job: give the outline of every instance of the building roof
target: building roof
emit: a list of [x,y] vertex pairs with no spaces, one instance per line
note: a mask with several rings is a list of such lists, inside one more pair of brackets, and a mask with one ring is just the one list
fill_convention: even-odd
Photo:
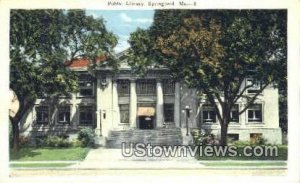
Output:
[[[91,61],[89,59],[85,58],[78,58],[74,59],[75,60],[65,62],[66,66],[72,69],[87,68],[91,63]],[[96,64],[98,64],[99,63],[107,60],[107,56],[105,55],[101,55],[103,56],[98,56],[96,59]]]

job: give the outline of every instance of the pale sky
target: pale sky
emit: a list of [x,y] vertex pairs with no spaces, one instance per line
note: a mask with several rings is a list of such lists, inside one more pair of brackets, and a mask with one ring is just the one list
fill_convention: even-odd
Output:
[[114,34],[118,36],[118,44],[115,49],[116,53],[118,53],[128,48],[129,47],[128,40],[131,32],[133,32],[139,27],[143,29],[147,28],[152,24],[153,20],[154,11],[152,10],[86,10],[87,15],[91,15],[95,18],[97,18],[101,17],[105,20],[105,24],[108,30],[113,32]]

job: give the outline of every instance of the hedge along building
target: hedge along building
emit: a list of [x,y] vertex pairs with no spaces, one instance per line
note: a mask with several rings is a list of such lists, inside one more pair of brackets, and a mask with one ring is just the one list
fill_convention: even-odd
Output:
[[[85,127],[94,128],[96,135],[96,143],[110,147],[120,147],[121,142],[140,142],[156,144],[186,144],[191,142],[191,130],[196,129],[201,129],[220,137],[220,127],[213,107],[199,97],[196,90],[188,88],[181,82],[172,80],[170,74],[166,68],[152,68],[142,77],[136,76],[127,63],[126,57],[121,53],[119,57],[121,61],[119,70],[115,71],[108,67],[96,67],[93,77],[88,71],[89,61],[85,59],[74,60],[68,67],[79,74],[79,91],[66,97],[62,97],[56,100],[44,99],[38,99],[33,108],[24,118],[21,124],[21,133],[25,136],[30,136],[33,140],[37,137],[51,135],[65,135],[75,139],[79,130]],[[228,128],[228,137],[237,140],[249,140],[253,137],[261,136],[271,143],[281,144],[281,131],[279,124],[278,91],[269,85],[262,93],[255,102],[247,111],[240,115],[238,113],[245,103],[241,100],[236,103],[231,113],[231,121]],[[259,90],[259,85],[248,89],[248,94],[252,95]],[[100,57],[97,62],[105,62],[105,57]],[[253,82],[250,77],[243,83]]]

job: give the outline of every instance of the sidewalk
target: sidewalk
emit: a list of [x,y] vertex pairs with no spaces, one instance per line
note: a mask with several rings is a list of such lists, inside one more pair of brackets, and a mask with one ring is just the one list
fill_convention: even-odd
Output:
[[[167,170],[165,169],[180,170],[205,169],[214,170],[212,169],[220,170],[224,169],[231,170],[245,169],[252,170],[257,169],[280,170],[287,170],[286,161],[251,161],[247,160],[243,161],[232,160],[214,161],[200,161],[195,158],[191,156],[183,157],[123,157],[121,149],[113,149],[99,148],[97,149],[91,149],[88,154],[84,161],[79,161],[14,161],[10,162],[11,165],[18,164],[51,164],[60,163],[71,164],[73,165],[62,167],[42,167],[16,167],[12,169],[24,170],[29,169],[47,169],[53,170],[57,169],[64,170],[128,170]],[[244,166],[239,166],[238,164],[242,164]],[[266,166],[263,164],[269,164]]]
[[197,169],[205,167],[198,161],[192,157],[123,157],[121,149],[110,149],[100,148],[98,149],[92,149],[89,153],[84,161],[69,167],[71,168],[82,169],[187,169],[185,168],[192,169]]

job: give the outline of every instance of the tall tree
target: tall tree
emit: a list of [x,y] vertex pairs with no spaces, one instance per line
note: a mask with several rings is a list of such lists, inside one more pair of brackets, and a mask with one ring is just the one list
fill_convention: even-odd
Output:
[[[168,10],[160,11],[156,10],[154,17],[154,24],[147,30],[138,29],[136,32],[132,33],[129,41],[131,48],[129,55],[132,58],[130,63],[136,72],[145,72],[151,66],[165,66],[169,68],[174,77],[178,79],[182,79],[187,86],[199,89],[198,90],[214,108],[221,127],[221,145],[227,145],[227,135],[228,125],[230,121],[230,112],[238,100],[242,100],[247,104],[238,112],[241,114],[246,111],[249,106],[253,104],[262,91],[268,86],[276,86],[279,80],[285,78],[284,73],[280,70],[285,69],[286,59],[286,11],[282,10]],[[258,83],[261,85],[260,90],[253,95],[247,95],[247,90]],[[249,83],[245,83],[245,78],[251,77],[255,82]]]
[[85,11],[79,10],[12,10],[10,17],[10,57],[11,61],[10,76],[10,87],[16,94],[20,102],[20,109],[14,117],[10,117],[13,130],[13,146],[14,150],[19,150],[19,125],[22,118],[33,106],[36,100],[39,96],[48,97],[56,97],[60,95],[75,91],[77,88],[77,76],[67,68],[66,61],[69,60],[68,65],[77,58],[87,58],[95,62],[98,55],[110,55],[117,42],[117,37],[106,29],[103,19],[95,19],[91,16],[86,16]]

